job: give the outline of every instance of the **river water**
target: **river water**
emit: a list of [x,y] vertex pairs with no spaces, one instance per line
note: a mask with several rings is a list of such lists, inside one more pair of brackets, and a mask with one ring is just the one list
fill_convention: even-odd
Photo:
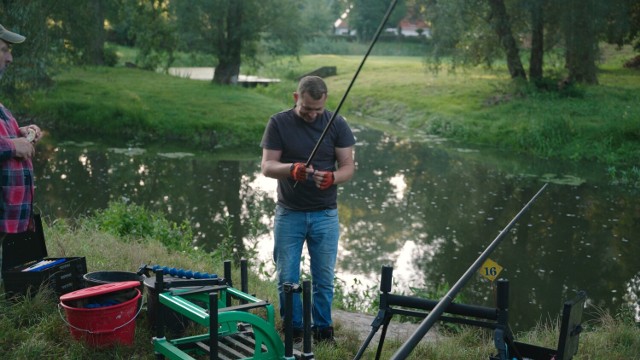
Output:
[[[393,292],[437,299],[436,289],[446,290],[456,282],[481,253],[539,189],[547,182],[549,186],[510,231],[489,258],[503,270],[497,276],[510,281],[510,324],[516,331],[529,329],[539,321],[555,320],[564,302],[581,289],[589,294],[587,317],[601,309],[618,312],[622,305],[631,305],[637,313],[640,290],[640,204],[637,191],[608,185],[604,165],[567,163],[522,157],[482,149],[462,147],[436,138],[403,140],[372,130],[354,129],[358,140],[356,155],[357,173],[353,180],[340,188],[339,205],[342,233],[337,272],[338,280],[347,295],[366,292],[375,296],[382,265],[391,265],[394,269]],[[275,180],[262,177],[259,168],[261,149],[256,146],[255,155],[243,160],[230,159],[219,151],[209,153],[164,147],[116,146],[103,143],[50,140],[39,146],[35,161],[37,181],[36,204],[46,219],[74,217],[106,207],[109,201],[122,199],[162,212],[172,221],[189,220],[197,235],[194,246],[212,250],[225,238],[233,238],[256,251],[252,264],[263,264],[267,273],[271,272],[271,228],[275,194]],[[478,274],[468,282],[456,300],[466,304],[490,306],[494,304],[494,283]]]

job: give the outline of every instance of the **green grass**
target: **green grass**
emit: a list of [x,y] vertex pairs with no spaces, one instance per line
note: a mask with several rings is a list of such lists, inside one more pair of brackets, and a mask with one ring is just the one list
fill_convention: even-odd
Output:
[[[172,250],[155,237],[142,236],[138,230],[152,226],[156,228],[149,232],[161,238],[176,227],[156,215],[134,205],[129,211],[119,204],[112,204],[107,211],[81,219],[72,225],[59,220],[45,219],[45,235],[49,257],[85,256],[89,272],[117,270],[135,272],[141,264],[162,264],[221,274],[224,255],[220,253],[207,254],[197,250]],[[152,334],[145,309],[136,320],[136,331],[133,345],[99,349],[87,346],[73,339],[51,294],[46,288],[29,297],[17,302],[7,302],[0,289],[0,359],[34,359],[38,358],[57,359],[155,359],[151,342]],[[640,352],[640,329],[634,322],[632,313],[628,311],[617,314],[601,313],[599,322],[584,323],[578,353],[573,359],[632,359]],[[408,359],[451,359],[470,360],[485,359],[496,353],[491,332],[475,328],[459,327],[454,334],[442,333],[435,342],[417,346]],[[316,359],[352,359],[362,344],[357,332],[350,324],[336,323],[337,347],[317,346],[313,349]],[[557,321],[543,322],[533,331],[515,335],[517,340],[551,348],[556,348],[559,330]],[[276,283],[261,280],[250,271],[249,276],[249,290],[259,298],[271,300],[277,307]],[[401,341],[388,337],[381,357],[388,360],[402,344]],[[377,346],[374,342],[368,347],[363,359],[374,359]],[[239,270],[232,271],[234,283],[239,283]],[[136,214],[126,219],[125,213]],[[591,306],[584,311],[597,311]],[[277,316],[276,327],[280,327],[280,320]]]
[[265,97],[242,88],[214,85],[207,81],[195,81],[163,74],[126,68],[73,68],[58,75],[54,89],[36,95],[36,99],[28,111],[34,114],[49,127],[58,131],[79,133],[103,137],[108,136],[127,141],[162,141],[186,142],[207,147],[224,146],[229,147],[258,146],[266,121],[271,114],[282,109],[283,105]]

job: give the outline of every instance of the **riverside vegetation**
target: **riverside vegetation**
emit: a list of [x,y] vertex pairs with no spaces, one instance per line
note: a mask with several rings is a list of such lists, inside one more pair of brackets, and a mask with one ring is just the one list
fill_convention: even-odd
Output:
[[[562,84],[561,69],[536,85],[515,84],[508,77],[505,68],[497,64],[493,69],[438,67],[425,63],[425,58],[414,56],[370,56],[362,70],[340,112],[352,123],[376,128],[406,137],[436,135],[469,145],[487,146],[542,158],[598,162],[614,184],[640,188],[640,168],[636,165],[640,154],[640,81],[640,71],[623,67],[624,62],[634,56],[629,47],[621,50],[604,47],[598,86]],[[328,109],[336,108],[361,60],[361,56],[339,55],[306,55],[298,59],[282,58],[266,63],[262,76],[282,79],[280,83],[254,89],[216,85],[206,81],[193,81],[168,75],[123,67],[107,68],[86,68],[72,67],[57,74],[54,88],[38,94],[13,108],[37,119],[42,128],[53,130],[57,135],[68,133],[105,137],[130,142],[167,141],[210,149],[250,149],[254,154],[270,115],[291,105],[297,77],[323,66],[337,66],[338,75],[326,78],[330,91]]]
[[[210,254],[190,247],[192,235],[188,226],[167,221],[162,214],[151,212],[140,206],[118,202],[90,216],[79,219],[73,224],[61,219],[53,220],[45,217],[45,237],[49,255],[53,257],[86,256],[88,272],[113,270],[136,271],[141,264],[164,264],[214,273],[222,273],[222,264],[225,259],[232,259],[233,255],[226,252],[224,245]],[[136,332],[133,346],[119,346],[101,349],[95,349],[73,340],[50,292],[45,287],[31,296],[12,303],[0,296],[0,358],[7,359],[154,359],[151,341],[152,335],[145,311],[141,312],[136,322]],[[640,332],[631,309],[622,309],[616,314],[601,312],[598,321],[583,324],[578,355],[573,359],[632,359],[640,353]],[[457,327],[443,330],[445,335],[430,343],[421,343],[411,354],[410,359],[454,359],[469,360],[486,359],[495,352],[491,333],[474,328]],[[347,324],[336,323],[337,347],[315,346],[314,352],[317,359],[352,359],[362,343],[356,331]],[[541,323],[535,330],[516,335],[517,340],[552,348],[556,346],[558,335],[558,319],[550,319]],[[249,289],[259,298],[278,301],[275,283],[261,280],[254,274],[249,274]],[[402,343],[391,338],[386,341],[382,358],[389,358]],[[375,346],[370,345],[363,359],[375,358]],[[236,268],[233,280],[238,283],[239,272]],[[585,311],[591,312],[599,310],[589,306]]]

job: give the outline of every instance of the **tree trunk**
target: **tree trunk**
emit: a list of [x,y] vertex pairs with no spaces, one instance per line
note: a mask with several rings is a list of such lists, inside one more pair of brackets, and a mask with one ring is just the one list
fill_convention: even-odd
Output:
[[533,0],[531,6],[531,19],[532,23],[531,42],[531,52],[529,68],[529,74],[530,80],[540,80],[543,76],[543,66],[544,44],[544,0]]
[[504,0],[488,0],[491,8],[491,16],[494,29],[501,43],[505,50],[507,57],[507,63],[510,74],[512,78],[521,78],[526,79],[526,73],[523,67],[519,54],[519,49],[511,31],[510,21],[506,11]]
[[243,0],[233,0],[228,3],[226,22],[224,31],[221,31],[218,39],[219,45],[217,46],[218,52],[218,62],[214,74],[213,82],[220,84],[237,84],[241,62],[242,40],[243,10]]
[[214,83],[223,84],[237,84],[239,75],[240,61],[239,56],[237,60],[232,60],[226,61],[226,59],[220,58],[218,64],[215,69],[213,81]]
[[566,66],[569,72],[569,80],[591,84],[598,84],[597,73],[596,60],[598,49],[597,44],[595,10],[594,0],[573,0],[568,2],[568,11],[566,11],[565,30],[566,47],[565,60]]
[[104,45],[106,38],[106,33],[104,28],[105,10],[103,0],[91,0],[89,4],[92,19],[90,29],[92,36],[87,37],[90,43],[87,46],[86,51],[87,49],[86,58],[87,62],[92,65],[104,65]]

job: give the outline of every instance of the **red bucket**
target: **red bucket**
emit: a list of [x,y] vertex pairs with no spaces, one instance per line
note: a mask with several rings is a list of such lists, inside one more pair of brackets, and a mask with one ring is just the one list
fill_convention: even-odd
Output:
[[[77,340],[83,340],[91,346],[102,347],[119,343],[125,345],[130,345],[134,342],[135,328],[135,320],[140,310],[139,301],[141,294],[137,288],[141,283],[137,281],[111,283],[83,289],[63,295],[60,299],[60,306],[64,308],[71,335]],[[87,306],[97,306],[88,309]]]

